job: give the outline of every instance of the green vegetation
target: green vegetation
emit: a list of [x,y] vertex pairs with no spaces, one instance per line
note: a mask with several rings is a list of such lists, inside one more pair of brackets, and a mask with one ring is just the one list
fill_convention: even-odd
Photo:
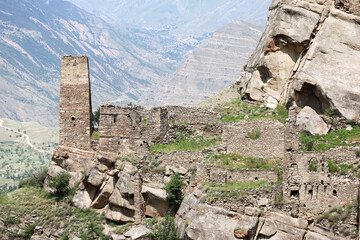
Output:
[[148,120],[146,118],[142,118],[144,119],[141,119],[141,122],[143,126],[146,126],[148,124]]
[[28,178],[22,179],[19,183],[19,188],[26,187],[38,187],[42,188],[44,184],[45,178],[47,177],[48,169],[49,168],[43,167],[37,171],[33,173],[30,173]]
[[350,142],[355,141],[360,141],[360,126],[354,126],[351,131],[344,129],[340,129],[329,133],[325,135],[320,135],[310,136],[303,132],[300,136],[300,141],[305,147],[302,148],[303,151],[314,151],[323,152],[328,150],[332,148],[343,146],[355,146],[357,145]]
[[91,137],[96,140],[99,140],[100,139],[100,135],[99,131],[93,131],[92,136]]
[[277,207],[282,205],[286,203],[285,199],[283,195],[283,192],[282,192],[279,194],[274,196],[274,205]]
[[116,159],[124,162],[125,161],[130,163],[135,166],[138,164],[139,160],[135,158],[131,158],[119,156],[117,156]]
[[317,172],[317,162],[311,161],[313,162],[310,162],[309,166],[309,170],[313,172]]
[[260,130],[256,129],[258,130],[253,129],[249,132],[247,133],[249,134],[247,134],[250,139],[255,140],[260,138],[261,134]]
[[144,162],[143,170],[146,172],[164,172],[165,170],[165,166],[161,166],[159,165],[163,162],[160,160],[155,159],[157,158],[150,158]]
[[33,234],[34,234],[35,226],[34,224],[30,224],[26,226],[22,235],[22,238],[28,240],[29,238],[30,240]]
[[177,172],[176,172],[168,183],[166,183],[164,188],[166,192],[167,196],[166,201],[167,199],[168,203],[176,207],[180,206],[182,194],[182,187],[184,183],[179,173]]
[[193,138],[184,136],[180,137],[178,137],[173,143],[167,144],[159,144],[150,146],[150,150],[153,151],[161,152],[182,151],[200,151],[204,149],[204,148],[213,147],[217,145],[221,141],[221,137],[215,137],[207,139],[202,138],[204,137],[200,137],[197,139]]
[[174,221],[174,217],[173,217],[168,214],[167,214],[163,220],[159,223],[152,226],[150,224],[150,226],[153,231],[154,232],[149,233],[148,236],[151,240],[178,240],[179,238],[178,234],[177,233]]
[[118,234],[122,234],[130,230],[131,226],[132,228],[132,223],[127,223],[125,224],[120,226],[116,228],[115,232]]
[[326,221],[329,223],[330,227],[336,231],[338,231],[342,234],[346,236],[357,237],[357,232],[351,232],[349,231],[345,228],[340,228],[341,223],[345,221],[350,217],[351,217],[351,212],[353,211],[357,211],[358,205],[357,201],[355,203],[331,208],[330,210],[325,212],[321,215],[317,217],[317,222]]
[[98,107],[94,114],[94,119],[99,125],[100,115],[100,107]]
[[238,98],[229,103],[225,104],[225,106],[217,109],[222,115],[221,122],[236,122],[241,120],[264,119],[275,119],[285,124],[285,121],[288,116],[288,111],[285,106],[280,105],[274,110],[268,109],[264,107],[260,107],[260,103],[249,103],[242,100]]
[[69,183],[71,176],[68,172],[62,171],[54,177],[50,177],[50,180],[49,187],[53,189],[54,190],[53,195],[59,199],[61,199],[69,194],[70,190]]
[[246,198],[247,194],[250,189],[262,188],[266,188],[265,191],[269,191],[269,192],[273,190],[272,186],[266,181],[259,181],[255,182],[228,182],[224,185],[217,185],[213,183],[205,183],[204,185],[204,189],[206,192],[206,196],[201,201],[205,201],[209,199],[215,200],[216,199],[241,199]]
[[358,157],[359,159],[360,155],[360,150],[359,150],[357,151],[356,152],[356,157]]
[[232,170],[247,169],[251,170],[256,169],[260,169],[269,170],[273,168],[277,165],[277,162],[275,161],[266,160],[261,158],[246,157],[236,154],[226,154],[220,153],[222,154],[212,154],[208,155],[208,161],[210,164],[214,164],[219,167],[222,167],[227,168]]
[[[35,227],[40,226],[48,230],[57,230],[63,239],[69,239],[69,232],[74,233],[82,239],[110,239],[102,233],[103,226],[106,222],[104,217],[98,214],[95,210],[89,209],[77,209],[69,205],[69,198],[65,198],[60,201],[47,192],[39,188],[29,187],[24,187],[13,192],[4,195],[0,195],[0,216],[6,216],[7,221],[15,228],[0,229],[0,234],[6,239],[29,239],[31,236]],[[24,224],[29,222],[33,223],[22,230],[21,229]],[[37,215],[37,218],[32,217]]]
[[[52,150],[57,147],[58,135],[58,129],[54,128],[44,127],[34,122],[24,123],[6,119],[2,119],[4,122],[3,126],[0,126],[0,193],[10,192],[16,189],[17,184],[20,180],[31,176],[33,172],[40,168],[50,165]],[[29,136],[30,141],[40,152],[29,146],[25,134]]]
[[329,173],[339,173],[340,175],[344,175],[350,172],[351,173],[357,177],[360,178],[360,164],[356,166],[355,166],[352,164],[341,164],[337,165],[337,164],[328,159],[327,160]]

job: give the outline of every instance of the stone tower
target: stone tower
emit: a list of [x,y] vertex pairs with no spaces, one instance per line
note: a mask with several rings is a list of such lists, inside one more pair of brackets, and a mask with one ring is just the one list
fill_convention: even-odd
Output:
[[86,56],[63,56],[61,59],[61,74],[60,95],[59,118],[59,145],[87,150],[91,150],[91,144],[90,140],[92,132],[91,123],[91,116],[92,112],[91,103],[91,98],[90,79],[88,57]]

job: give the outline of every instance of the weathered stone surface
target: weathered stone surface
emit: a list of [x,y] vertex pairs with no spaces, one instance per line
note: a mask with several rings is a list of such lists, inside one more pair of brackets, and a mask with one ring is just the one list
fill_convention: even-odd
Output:
[[320,234],[309,231],[306,236],[305,240],[329,240],[331,239],[327,237]]
[[90,92],[90,78],[88,56],[82,56],[78,57],[72,56],[63,56],[61,60],[61,73],[60,96],[60,102],[59,111],[60,115],[59,120],[59,145],[62,145],[87,150],[91,149],[90,137],[91,135],[91,118],[90,114],[92,110]]
[[144,197],[144,201],[146,202],[145,211],[145,215],[151,217],[163,217],[165,216],[169,206],[168,202],[166,200],[166,191],[162,189],[158,189],[146,186],[142,186],[142,193]]
[[259,234],[263,235],[267,237],[271,237],[271,236],[275,235],[275,234],[277,231],[277,226],[275,222],[270,220],[265,219],[264,223],[259,233]]
[[302,131],[307,132],[313,135],[317,135],[315,134],[321,135],[325,134],[329,131],[329,127],[327,125],[317,113],[310,107],[306,106],[300,112],[297,116],[296,124],[299,125],[299,130]]
[[151,230],[150,230],[143,225],[141,225],[141,226],[133,228],[132,228],[124,234],[124,236],[130,238],[130,240],[145,239],[149,239],[146,236],[147,234],[151,232]]
[[108,203],[108,201],[110,197],[113,192],[114,188],[114,182],[113,177],[111,177],[107,180],[109,181],[104,182],[100,189],[99,188],[99,193],[91,205],[93,208],[100,209],[105,207]]
[[96,166],[97,167],[92,168],[86,173],[87,177],[86,179],[87,183],[88,183],[94,186],[101,186],[103,183],[106,177],[106,174],[100,171],[104,169],[100,169]]
[[127,208],[120,207],[115,205],[109,204],[108,209],[107,209],[105,214],[105,218],[109,220],[122,223],[133,222],[134,222],[134,211]]
[[270,8],[267,26],[257,48],[245,67],[240,81],[241,91],[252,99],[269,101],[275,99],[279,102],[289,102],[301,107],[309,106],[319,113],[324,113],[326,109],[331,108],[348,119],[357,120],[360,116],[360,86],[358,82],[360,71],[357,64],[357,60],[360,56],[360,44],[358,38],[360,17],[352,14],[360,11],[359,3],[355,1],[318,1],[303,0],[299,1],[274,1]]
[[111,167],[115,165],[116,161],[116,159],[112,157],[108,157],[103,155],[98,155],[97,159],[98,159],[99,162],[107,166],[107,167]]
[[83,190],[78,190],[75,194],[72,200],[72,203],[75,207],[80,208],[89,208],[91,205],[92,200],[88,192],[89,191]]

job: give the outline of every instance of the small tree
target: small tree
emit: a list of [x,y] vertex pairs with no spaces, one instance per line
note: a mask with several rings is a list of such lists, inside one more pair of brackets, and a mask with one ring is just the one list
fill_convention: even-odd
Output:
[[168,203],[176,207],[177,207],[181,204],[182,187],[184,183],[179,173],[177,172],[176,172],[169,182],[165,184],[164,190],[165,188],[167,195],[167,199]]
[[50,177],[50,181],[49,186],[50,188],[54,189],[54,191],[53,195],[58,198],[62,198],[66,196],[70,191],[69,184],[71,176],[68,172],[62,171],[54,177]]

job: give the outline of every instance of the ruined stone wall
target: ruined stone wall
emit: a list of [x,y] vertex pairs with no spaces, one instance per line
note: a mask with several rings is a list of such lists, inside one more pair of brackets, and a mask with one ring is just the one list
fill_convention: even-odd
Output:
[[99,147],[100,151],[109,152],[123,156],[141,155],[142,157],[148,154],[148,148],[150,143],[159,143],[163,138],[168,130],[167,111],[165,108],[153,108],[149,110],[139,106],[133,107],[124,107],[109,105],[105,105],[100,107],[100,121],[99,128],[100,138]]
[[63,56],[61,59],[61,75],[60,94],[59,117],[59,145],[77,148],[87,150],[91,149],[90,139],[91,135],[91,96],[89,72],[89,68],[88,57],[84,56],[77,57],[71,56]]
[[165,106],[168,111],[168,118],[169,123],[177,124],[181,123],[185,123],[191,125],[203,125],[214,122],[221,119],[221,115],[213,111],[201,108],[194,107],[172,106]]
[[[284,134],[285,128],[283,124],[277,121],[271,120],[252,120],[248,121],[241,121],[236,123],[230,124],[225,125],[223,129],[223,143],[228,153],[235,153],[244,156],[249,156],[258,158],[275,159],[282,159],[284,156]],[[256,133],[257,131],[261,134],[258,139],[251,139],[251,135]]]
[[[312,152],[301,152],[303,153],[288,154],[284,163],[284,174],[283,187],[284,197],[290,200],[299,202],[299,215],[311,219],[336,206],[342,206],[355,203],[358,199],[358,190],[359,182],[355,177],[347,176],[340,176],[339,174],[329,173],[328,164],[324,156],[327,154]],[[357,225],[356,219],[352,218],[349,223]]]

